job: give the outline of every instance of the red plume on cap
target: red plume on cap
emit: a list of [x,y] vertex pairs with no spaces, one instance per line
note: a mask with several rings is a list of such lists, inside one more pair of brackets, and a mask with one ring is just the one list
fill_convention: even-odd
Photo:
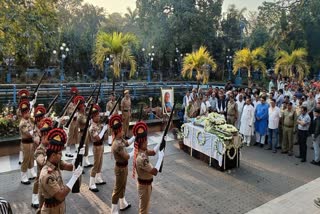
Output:
[[40,121],[39,126],[39,128],[42,133],[45,132],[47,132],[51,130],[52,128],[53,122],[51,118],[44,118]]
[[18,92],[18,96],[21,98],[19,99],[28,98],[30,94],[28,90],[26,89],[22,89]]
[[79,100],[80,102],[80,103],[78,107],[78,109],[79,109],[84,106],[85,100],[83,96],[76,96],[75,98],[74,96],[73,102],[76,106]]
[[133,178],[135,178],[136,166],[136,158],[138,154],[138,151],[140,147],[143,143],[147,141],[147,132],[148,128],[146,123],[142,121],[140,121],[135,124],[132,130],[134,136],[136,136],[136,139],[134,145],[134,152],[133,169],[132,174]]
[[101,109],[99,106],[100,105],[94,104],[92,108],[92,117],[93,117],[100,113]]
[[36,121],[40,121],[42,118],[46,113],[46,108],[43,106],[37,106],[34,111],[34,116],[36,119]]
[[48,138],[49,144],[47,147],[47,150],[52,150],[50,151],[58,152],[62,151],[67,140],[67,136],[63,129],[57,128],[53,128],[55,129],[50,130],[48,134]]
[[72,95],[73,94],[78,94],[79,91],[78,91],[77,87],[71,87],[70,91]]
[[24,100],[19,103],[19,107],[20,111],[22,114],[25,113],[29,112],[30,108],[30,104],[28,100]]
[[116,134],[122,131],[122,116],[120,115],[112,115],[110,119],[109,120],[109,127],[111,127],[115,135],[118,135]]

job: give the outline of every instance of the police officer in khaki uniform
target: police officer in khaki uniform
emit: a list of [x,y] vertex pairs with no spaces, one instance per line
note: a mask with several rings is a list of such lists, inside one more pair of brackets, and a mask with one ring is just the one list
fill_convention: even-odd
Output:
[[238,109],[237,104],[234,99],[234,95],[232,93],[229,97],[229,101],[227,105],[227,123],[232,125],[235,126],[235,124],[238,118]]
[[[107,104],[106,107],[106,114],[107,116],[111,116],[110,113],[111,112],[113,108],[116,103],[115,97],[114,93],[111,93],[110,98],[110,99]],[[108,145],[110,145],[111,147],[112,141],[112,129],[108,129]],[[118,114],[119,107],[117,106],[116,106],[114,111],[113,114]]]
[[40,173],[42,169],[46,162],[46,148],[48,144],[47,137],[48,132],[52,129],[53,122],[52,122],[51,118],[43,118],[39,123],[39,128],[41,135],[40,144],[36,149],[34,155],[34,159],[36,160],[37,166],[37,177],[34,183],[33,189],[32,202],[32,207],[34,208],[41,208],[36,211],[39,213],[42,206],[44,202],[44,200],[40,192],[39,191],[39,181]]
[[[68,137],[67,137],[66,156],[69,157],[73,157],[70,147],[71,145],[75,145],[76,149],[76,153],[77,152],[77,148],[79,144],[78,133],[77,118],[76,114],[73,118],[73,120],[70,124],[68,134],[67,132]],[[66,116],[71,116],[71,115],[76,107],[77,103],[75,98],[76,98],[78,94],[78,90],[76,87],[72,87],[70,90],[71,96],[75,96],[74,97],[72,101],[69,105],[66,112]]]
[[293,138],[294,134],[294,130],[296,125],[297,116],[295,111],[292,106],[293,106],[292,102],[287,103],[287,107],[284,111],[281,118],[283,127],[282,129],[283,133],[283,139],[281,149],[282,147],[282,152],[283,154],[288,153],[289,157],[293,155],[293,143],[294,139]]
[[35,149],[37,148],[40,143],[41,132],[40,131],[39,126],[40,122],[44,117],[46,113],[46,108],[42,105],[38,105],[34,110],[35,127],[34,128],[34,138],[33,136],[34,141],[34,145]]
[[[28,90],[26,89],[22,89],[18,92],[19,102],[19,103],[24,100],[30,101],[29,100],[29,96],[30,94]],[[20,146],[19,157],[19,165],[22,164],[23,159],[22,144],[21,142]],[[16,115],[17,113],[17,118],[20,120],[22,116],[19,108],[17,108]]]
[[[41,105],[39,105],[35,108],[34,115],[35,120],[34,135],[33,139],[34,141],[34,151],[36,151],[39,146],[40,142],[40,139],[42,135],[40,125],[41,120],[43,119],[46,112],[46,108]],[[35,181],[33,185],[33,189],[32,200],[31,206],[36,209],[40,208],[39,207],[38,192],[38,181],[39,175],[41,168],[39,170],[39,164],[37,164],[37,175]]]
[[127,141],[122,138],[123,134],[122,129],[122,119],[120,115],[112,115],[109,121],[109,127],[113,129],[114,138],[112,144],[111,150],[114,156],[115,162],[115,167],[114,171],[115,173],[116,179],[112,195],[112,206],[111,213],[114,214],[118,213],[118,200],[120,203],[120,211],[126,210],[131,207],[131,204],[127,203],[125,196],[125,192],[127,180],[128,170],[128,161],[130,156],[125,149],[134,142],[135,137],[134,136]]
[[34,162],[33,155],[34,151],[33,148],[34,124],[31,122],[30,117],[30,106],[29,101],[25,100],[20,102],[19,107],[22,117],[19,125],[19,129],[21,138],[23,156],[23,160],[21,166],[21,183],[27,185],[31,184],[28,178],[27,170],[29,169],[32,176],[30,179],[34,179],[36,176],[36,174],[34,170]]
[[[55,128],[50,130],[47,137],[49,143],[46,150],[47,160],[45,165],[42,169],[40,175],[40,191],[44,199],[44,203],[41,208],[41,214],[65,214],[65,198],[68,194],[72,188],[76,181],[82,173],[82,167],[80,166],[74,171],[72,176],[68,183],[64,186],[60,170],[65,170],[72,171],[74,166],[61,160],[62,151],[66,142],[66,134],[63,129]],[[84,154],[84,149],[82,149],[80,153]]]
[[93,145],[94,164],[91,170],[90,177],[89,189],[94,192],[98,192],[99,191],[96,186],[97,185],[95,184],[100,185],[107,184],[105,183],[107,182],[103,181],[101,172],[103,160],[104,147],[103,142],[104,136],[108,133],[106,133],[108,125],[107,124],[103,126],[100,122],[100,108],[96,103],[93,107],[92,112],[92,122],[89,128],[89,138]]
[[133,128],[133,135],[137,137],[134,146],[134,150],[133,173],[133,177],[135,177],[135,171],[138,176],[137,181],[138,179],[138,186],[137,184],[138,189],[139,199],[139,214],[149,214],[150,200],[152,189],[153,176],[156,176],[160,168],[161,164],[163,160],[164,152],[162,151],[159,152],[159,157],[156,165],[154,168],[149,161],[149,156],[153,156],[159,151],[160,143],[155,146],[153,150],[148,150],[147,145],[148,145],[147,136],[147,127],[146,123],[142,122],[138,122]]
[[131,99],[129,94],[129,90],[125,90],[124,93],[124,98],[122,98],[121,103],[121,108],[123,124],[123,130],[124,136],[126,139],[130,139],[128,137],[129,123],[131,119]]
[[[87,116],[85,110],[85,100],[83,96],[76,96],[74,99],[74,103],[78,103],[80,100],[80,103],[78,107],[77,118],[78,136],[76,145],[80,142],[81,136],[82,138],[83,133],[86,123]],[[85,140],[85,146],[84,163],[84,167],[86,168],[94,166],[90,163],[88,156],[89,150],[89,142],[88,133]]]

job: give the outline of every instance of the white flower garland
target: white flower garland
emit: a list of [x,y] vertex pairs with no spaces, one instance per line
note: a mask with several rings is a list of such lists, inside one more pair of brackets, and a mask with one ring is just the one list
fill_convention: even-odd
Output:
[[[228,156],[230,160],[233,160],[237,154],[237,150],[234,146],[230,146],[232,147],[228,148],[227,152],[227,156]],[[230,151],[233,147],[234,151],[234,153],[231,157],[230,152]]]
[[[196,133],[197,143],[201,146],[205,145],[206,141],[205,137],[205,133],[200,131],[199,131]],[[199,137],[201,133],[202,135],[202,140],[200,141]]]

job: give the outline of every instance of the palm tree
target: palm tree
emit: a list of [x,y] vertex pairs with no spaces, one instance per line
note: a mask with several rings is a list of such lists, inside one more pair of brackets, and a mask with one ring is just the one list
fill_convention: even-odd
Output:
[[266,66],[264,62],[260,60],[266,57],[266,53],[264,49],[260,47],[259,47],[250,52],[250,49],[246,48],[243,49],[235,52],[235,54],[233,64],[233,73],[235,74],[237,73],[239,69],[246,69],[248,73],[248,87],[251,87],[251,73],[256,70],[261,70],[264,74],[266,71]]
[[295,76],[298,76],[299,80],[301,80],[306,76],[308,75],[310,71],[309,70],[310,68],[307,62],[306,58],[308,54],[306,50],[307,49],[301,48],[300,49],[294,50],[291,54],[291,55],[287,52],[283,50],[280,50],[276,55],[276,59],[275,72],[277,75],[280,71],[283,77],[284,76],[291,77]]
[[130,64],[130,77],[135,74],[136,68],[136,62],[134,57],[131,51],[131,45],[137,45],[138,41],[137,37],[134,35],[129,33],[125,34],[120,33],[116,32],[111,33],[99,32],[96,38],[95,46],[92,57],[92,62],[98,65],[101,70],[103,69],[105,60],[108,55],[112,55],[112,60],[111,64],[113,68],[113,84],[115,78],[120,76],[121,66],[123,64]]
[[[199,85],[201,79],[203,84],[206,84],[209,80],[210,72],[211,70],[215,70],[217,66],[215,61],[210,55],[205,46],[201,46],[198,50],[191,53],[184,57],[183,62],[183,67],[181,72],[182,76],[191,79],[194,70],[197,72],[196,77]],[[210,65],[211,67],[213,69],[210,69]]]

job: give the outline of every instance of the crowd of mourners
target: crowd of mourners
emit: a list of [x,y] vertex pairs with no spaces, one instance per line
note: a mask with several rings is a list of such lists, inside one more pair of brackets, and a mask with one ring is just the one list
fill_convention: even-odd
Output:
[[319,147],[320,139],[320,87],[317,82],[313,80],[309,81],[306,79],[300,81],[293,79],[285,78],[271,79],[267,88],[260,87],[253,84],[252,88],[235,88],[230,81],[224,87],[210,87],[206,90],[193,88],[191,92],[187,91],[183,98],[184,116],[185,122],[189,119],[207,115],[212,112],[216,112],[224,115],[227,123],[235,126],[243,137],[243,142],[248,146],[253,145],[270,150],[274,153],[281,150],[281,154],[286,154],[290,156],[294,155],[293,150],[293,145],[299,145],[299,153],[294,156],[300,158],[302,162],[306,162],[307,150],[307,140],[310,135],[313,143],[312,148],[314,151],[314,158],[311,163],[320,166],[320,151]]

